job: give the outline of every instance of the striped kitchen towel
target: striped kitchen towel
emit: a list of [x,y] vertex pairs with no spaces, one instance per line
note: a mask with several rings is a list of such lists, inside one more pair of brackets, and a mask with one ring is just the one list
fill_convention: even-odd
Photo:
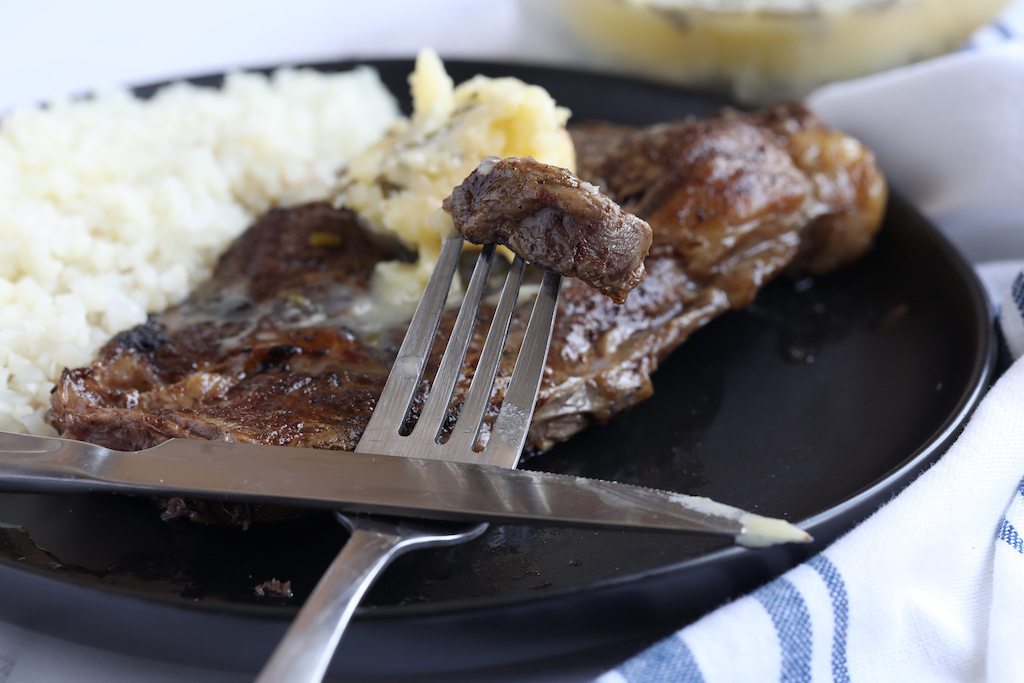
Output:
[[[1024,360],[1016,360],[992,388],[948,454],[895,499],[819,555],[758,590],[719,609],[601,677],[600,683],[779,681],[937,681],[1024,681]],[[1024,354],[1024,270],[1017,277],[999,316],[1009,349],[1018,357]]]
[[[1020,485],[999,525],[993,560],[993,582],[988,633],[987,675],[990,681],[1024,680],[1024,479]],[[999,320],[1008,349],[1014,358],[1019,359],[1024,355],[1024,270],[1016,277],[1000,311]],[[1024,403],[1017,403],[1018,411],[1024,413]],[[1024,360],[1018,360],[1014,366],[1024,365]]]
[[[1024,359],[1014,361],[990,390],[955,443],[937,463],[889,503],[820,554],[759,589],[716,610],[600,677],[600,683],[799,681],[1024,681]],[[975,263],[993,299],[1009,355],[1016,360],[1024,353],[1024,2],[1020,1],[958,54],[848,84],[830,86],[809,100],[829,121],[891,155],[879,155],[894,187],[921,207]]]

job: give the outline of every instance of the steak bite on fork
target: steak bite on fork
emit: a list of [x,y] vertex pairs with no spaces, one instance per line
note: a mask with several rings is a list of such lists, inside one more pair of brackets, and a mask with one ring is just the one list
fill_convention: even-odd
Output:
[[652,228],[641,218],[623,211],[594,185],[578,178],[566,169],[538,162],[531,158],[509,158],[485,157],[474,171],[444,200],[443,209],[450,214],[455,227],[468,240],[477,244],[496,242],[508,247],[528,261],[545,269],[582,280],[619,304],[645,278],[644,263],[652,242]]

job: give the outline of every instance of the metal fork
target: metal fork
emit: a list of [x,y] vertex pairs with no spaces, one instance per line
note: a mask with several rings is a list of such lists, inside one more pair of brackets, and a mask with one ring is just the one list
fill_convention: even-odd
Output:
[[[439,441],[453,394],[463,365],[495,254],[495,244],[483,246],[430,392],[415,425],[407,436],[401,435],[430,352],[464,243],[461,235],[446,240],[375,409],[355,451],[486,464],[512,468],[517,465],[528,432],[549,347],[561,276],[550,272],[545,273],[516,363],[486,447],[476,450],[480,427],[488,404],[517,299],[525,265],[523,258],[515,257],[508,274],[469,389],[453,431],[445,444]],[[257,679],[261,683],[273,681],[321,681],[345,628],[366,591],[391,560],[411,548],[453,545],[481,535],[487,523],[468,525],[363,515],[337,515],[352,533],[343,550],[327,570]]]

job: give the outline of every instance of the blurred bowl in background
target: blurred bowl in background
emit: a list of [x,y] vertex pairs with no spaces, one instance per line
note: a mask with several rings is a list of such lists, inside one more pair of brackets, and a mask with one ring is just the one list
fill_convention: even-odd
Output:
[[1008,4],[1007,0],[522,0],[535,21],[556,21],[571,35],[591,66],[672,83],[724,91],[742,103],[757,104],[802,97],[818,85],[862,76],[943,54],[957,48],[977,29]]

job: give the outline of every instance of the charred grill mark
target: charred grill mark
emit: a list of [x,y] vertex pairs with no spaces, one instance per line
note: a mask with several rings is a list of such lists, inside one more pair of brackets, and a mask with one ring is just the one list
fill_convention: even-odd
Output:
[[150,316],[145,323],[117,334],[111,342],[126,349],[142,352],[150,352],[167,343],[168,339],[161,326]]
[[257,367],[257,373],[263,373],[274,368],[278,368],[286,372],[290,370],[287,362],[294,355],[303,353],[302,347],[286,344],[271,346],[260,360]]

